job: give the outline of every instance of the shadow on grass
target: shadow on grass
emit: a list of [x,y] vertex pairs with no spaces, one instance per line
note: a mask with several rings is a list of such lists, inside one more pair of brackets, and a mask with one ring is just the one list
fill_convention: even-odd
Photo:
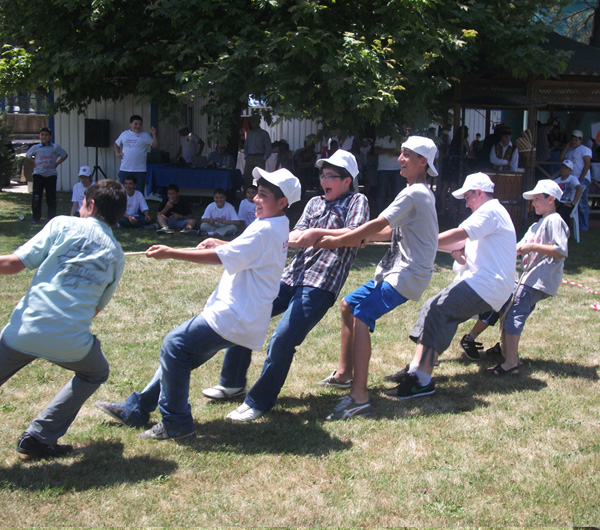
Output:
[[[126,483],[159,480],[173,473],[179,466],[174,462],[145,456],[123,457],[123,444],[119,442],[104,442],[92,442],[85,446],[75,448],[73,456],[84,455],[73,462],[71,458],[50,460],[20,461],[9,468],[0,468],[0,488],[6,490],[20,490],[48,492],[83,491]],[[30,466],[29,461],[36,464]]]
[[243,423],[235,423],[225,419],[196,424],[197,438],[196,442],[198,451],[233,452],[250,455],[264,453],[324,456],[334,452],[344,451],[352,448],[352,443],[333,436],[322,428],[322,419],[331,409],[337,400],[337,396],[307,396],[302,398],[284,397],[279,400],[276,408],[266,414],[263,418],[253,422]]

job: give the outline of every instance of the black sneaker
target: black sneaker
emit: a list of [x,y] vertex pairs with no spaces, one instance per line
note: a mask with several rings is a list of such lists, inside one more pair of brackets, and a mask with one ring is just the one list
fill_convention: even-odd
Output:
[[480,351],[483,350],[483,344],[472,339],[468,335],[464,335],[460,341],[460,345],[464,351],[465,355],[469,360],[476,361],[480,361],[481,359]]
[[404,368],[400,370],[393,374],[388,375],[384,377],[384,381],[396,383],[396,384],[400,383],[405,376],[408,375],[409,367],[408,363]]
[[96,407],[116,421],[120,423],[125,426],[132,427],[136,427],[138,426],[123,418],[122,415],[124,411],[124,403],[111,402],[101,401],[96,401],[95,404]]
[[408,373],[403,379],[399,385],[391,389],[385,391],[385,394],[400,399],[408,399],[432,394],[436,391],[433,377],[428,385],[423,386],[419,385],[417,376]]
[[496,355],[499,356],[503,356],[501,346],[499,342],[492,346],[494,347],[488,348],[485,352],[486,356],[492,356]]
[[147,439],[161,440],[176,439],[180,439],[185,438],[191,436],[195,434],[195,430],[191,430],[190,432],[182,432],[170,430],[167,429],[161,421],[149,429],[140,434],[138,438]]
[[61,458],[73,452],[73,446],[69,445],[62,445],[56,444],[50,445],[39,441],[33,437],[28,432],[24,432],[19,439],[17,444],[16,451],[30,458]]

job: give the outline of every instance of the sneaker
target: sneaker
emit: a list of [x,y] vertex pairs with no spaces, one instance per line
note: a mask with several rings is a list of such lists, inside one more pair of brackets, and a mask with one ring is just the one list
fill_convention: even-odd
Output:
[[24,432],[19,439],[17,444],[16,451],[22,454],[29,458],[58,458],[63,457],[73,452],[73,446],[69,445],[50,444],[46,444],[37,440],[27,432]]
[[408,363],[404,368],[398,371],[393,374],[388,375],[384,377],[384,381],[396,383],[397,384],[401,382],[402,380],[409,372],[410,365]]
[[126,420],[122,417],[124,410],[124,403],[111,402],[101,401],[96,401],[95,404],[96,407],[116,421],[125,426],[132,427],[136,427],[138,426]]
[[244,403],[226,416],[230,420],[238,422],[243,422],[252,421],[262,416],[265,412],[252,407]]
[[174,232],[174,230],[170,229],[166,226],[161,228],[156,231],[157,234],[173,234]]
[[359,415],[369,415],[372,411],[372,407],[369,401],[365,403],[359,404],[353,399],[351,395],[348,395],[343,397],[333,411],[324,419],[327,421],[344,420],[352,418]]
[[481,342],[477,342],[469,337],[466,333],[460,341],[460,345],[464,351],[465,355],[469,360],[476,361],[480,361],[481,359],[480,351],[483,350],[483,346]]
[[231,387],[225,387],[221,385],[215,385],[215,386],[205,389],[201,392],[204,396],[210,399],[219,400],[227,400],[242,397],[246,395],[246,391],[245,387],[239,387],[235,388]]
[[498,341],[493,347],[489,348],[485,351],[486,356],[492,356],[494,355],[503,356],[502,351],[502,349],[500,344]]
[[170,439],[182,439],[191,436],[195,434],[195,429],[188,432],[181,432],[169,430],[164,426],[162,422],[159,422],[149,429],[140,434],[139,437],[142,439],[167,440]]
[[400,384],[393,388],[385,391],[385,394],[400,399],[408,399],[432,394],[436,391],[433,377],[428,385],[423,386],[419,385],[417,376],[411,374],[407,374],[400,383]]
[[317,385],[327,387],[331,387],[341,389],[350,389],[352,386],[352,379],[348,381],[343,381],[339,380],[335,377],[336,371],[334,370],[330,375],[316,383]]
[[179,232],[182,234],[190,234],[197,235],[198,231],[188,227],[186,227]]

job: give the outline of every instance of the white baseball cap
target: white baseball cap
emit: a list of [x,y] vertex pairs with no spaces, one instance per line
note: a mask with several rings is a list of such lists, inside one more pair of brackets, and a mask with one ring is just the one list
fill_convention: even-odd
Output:
[[79,170],[78,176],[82,176],[91,177],[92,173],[91,168],[88,166],[81,166]]
[[418,136],[409,136],[401,146],[402,147],[410,150],[426,158],[428,163],[428,174],[432,176],[438,176],[438,173],[435,167],[434,163],[437,151],[437,148],[434,142],[430,138]]
[[564,165],[571,169],[573,169],[574,165],[572,161],[568,159],[565,159],[562,163],[562,165]]
[[573,136],[577,137],[581,139],[583,139],[583,132],[580,130],[573,130],[571,134],[571,136]]
[[484,192],[491,193],[494,191],[494,184],[488,175],[483,173],[479,172],[467,176],[461,188],[453,192],[452,195],[457,199],[464,199],[464,194],[468,191],[473,191],[479,189]]
[[353,154],[347,151],[338,148],[331,157],[324,159],[319,159],[316,163],[317,167],[321,168],[326,162],[334,166],[343,168],[348,171],[353,178],[357,176],[359,172],[358,166],[355,158]]
[[255,167],[252,172],[252,176],[257,180],[263,178],[272,184],[280,188],[284,195],[288,200],[288,204],[290,205],[300,200],[301,196],[301,186],[299,181],[289,170],[282,168],[270,173],[258,167]]
[[537,182],[533,190],[529,191],[523,193],[523,198],[528,200],[532,199],[534,195],[539,194],[545,194],[553,196],[556,199],[560,200],[563,193],[558,184],[552,180],[548,179],[543,179]]

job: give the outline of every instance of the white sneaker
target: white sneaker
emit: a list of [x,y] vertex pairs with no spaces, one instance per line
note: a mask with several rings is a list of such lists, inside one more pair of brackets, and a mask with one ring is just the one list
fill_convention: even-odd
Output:
[[233,411],[229,413],[226,417],[232,421],[243,422],[251,421],[256,419],[262,416],[264,412],[250,406],[245,403]]
[[225,400],[232,399],[245,396],[246,392],[245,387],[232,388],[230,387],[225,387],[221,385],[215,385],[215,386],[205,389],[202,392],[204,396],[210,399],[219,400]]

